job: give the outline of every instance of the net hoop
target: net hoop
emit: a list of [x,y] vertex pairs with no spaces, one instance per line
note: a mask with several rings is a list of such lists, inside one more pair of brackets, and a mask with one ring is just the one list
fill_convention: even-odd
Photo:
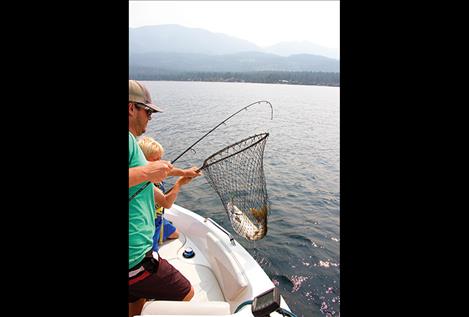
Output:
[[[213,154],[206,159],[205,160],[202,167],[199,169],[202,170],[210,166],[242,152],[256,145],[261,142],[269,136],[269,133],[265,132],[248,137],[226,147]],[[251,139],[254,139],[258,137],[260,137],[258,140],[253,143],[252,143],[236,152],[232,153],[217,160],[213,162],[208,163],[211,159],[230,148],[235,147],[238,145],[243,143]]]

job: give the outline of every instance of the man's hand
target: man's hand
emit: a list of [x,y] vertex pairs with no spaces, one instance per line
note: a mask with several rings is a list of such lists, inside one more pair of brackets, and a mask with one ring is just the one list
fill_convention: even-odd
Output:
[[173,167],[173,166],[169,161],[159,160],[158,161],[148,162],[148,164],[144,166],[144,171],[149,181],[156,183],[160,182],[167,177],[168,173],[170,172]]

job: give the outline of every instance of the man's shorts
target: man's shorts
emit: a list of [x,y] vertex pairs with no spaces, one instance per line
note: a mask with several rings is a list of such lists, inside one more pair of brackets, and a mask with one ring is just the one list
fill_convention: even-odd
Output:
[[129,271],[129,277],[131,272],[138,272],[137,274],[129,278],[129,291],[128,302],[134,302],[141,298],[149,299],[181,301],[188,294],[191,289],[191,284],[184,276],[167,261],[159,257],[159,261],[151,257],[145,257],[141,263]]

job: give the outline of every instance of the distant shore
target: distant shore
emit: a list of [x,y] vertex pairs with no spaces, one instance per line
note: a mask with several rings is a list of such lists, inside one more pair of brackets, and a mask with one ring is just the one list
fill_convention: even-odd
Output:
[[283,84],[296,85],[310,85],[325,86],[340,87],[340,73],[324,72],[298,72],[276,71],[239,72],[174,72],[149,70],[134,70],[130,69],[129,78],[137,80],[160,81],[194,81],[217,82],[235,82],[258,83]]

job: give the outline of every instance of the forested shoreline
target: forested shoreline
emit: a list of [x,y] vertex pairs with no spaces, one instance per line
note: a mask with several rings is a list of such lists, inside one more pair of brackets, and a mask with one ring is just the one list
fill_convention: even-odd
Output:
[[261,83],[275,83],[286,84],[309,85],[331,86],[340,87],[340,73],[332,72],[314,72],[306,71],[302,72],[292,71],[265,71],[243,72],[179,72],[157,71],[145,69],[131,69],[129,74],[131,79],[140,80],[147,80],[182,81],[197,81],[220,82],[238,82]]

